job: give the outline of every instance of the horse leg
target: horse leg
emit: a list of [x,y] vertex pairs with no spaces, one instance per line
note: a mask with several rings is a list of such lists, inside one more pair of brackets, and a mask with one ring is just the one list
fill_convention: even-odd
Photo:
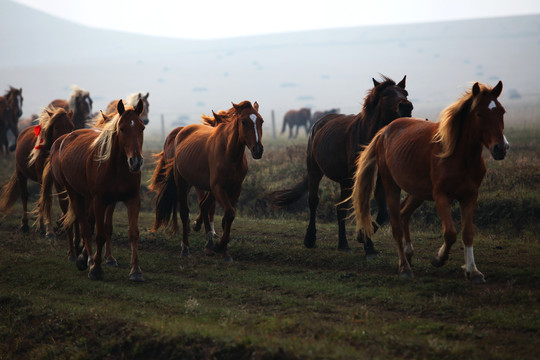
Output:
[[[76,221],[75,224],[66,229],[65,228],[65,233],[68,246],[68,260],[71,262],[76,262],[77,260],[78,251],[76,251],[74,240],[74,229],[79,227]],[[67,213],[69,204],[69,200],[66,193],[62,193],[64,190],[60,185],[55,182],[55,188],[58,195],[58,200],[62,213],[65,214]]]
[[309,222],[308,226],[304,240],[304,245],[308,248],[314,248],[316,240],[316,213],[319,201],[319,197],[318,193],[319,185],[323,175],[317,165],[314,165],[318,167],[308,168],[308,185],[309,201]]
[[106,238],[105,247],[105,259],[106,265],[114,267],[119,266],[117,261],[112,254],[111,241],[113,229],[113,215],[115,208],[116,203],[114,203],[106,207],[105,215],[105,219],[104,228]]
[[414,249],[411,241],[409,223],[410,225],[410,219],[413,213],[423,202],[423,200],[410,195],[409,195],[401,202],[401,218],[403,230],[404,235],[403,240],[405,247],[405,253],[409,264],[411,264],[413,253],[414,255]]
[[138,226],[140,207],[140,195],[138,191],[137,194],[133,197],[124,202],[127,208],[129,228],[128,229],[128,237],[130,241],[131,245],[131,262],[130,260],[131,268],[129,278],[131,281],[140,282],[144,281],[141,270],[139,260],[138,254],[139,230]]
[[352,184],[350,180],[347,180],[340,182],[341,194],[341,202],[336,206],[336,210],[338,226],[338,250],[347,252],[351,252],[346,236],[345,220],[347,213],[347,209],[349,206],[348,202],[344,203],[345,200],[351,196],[352,190]]
[[80,235],[85,246],[77,258],[76,263],[77,268],[81,271],[83,271],[94,263],[93,259],[91,242],[92,236],[92,227],[89,221],[89,215],[88,211],[89,207],[85,202],[84,198],[74,194],[72,197],[70,194],[70,206],[77,220],[72,225],[73,228],[79,228]]
[[294,138],[296,139],[298,137],[299,129],[299,125],[296,125],[295,129],[295,133]]
[[289,139],[293,138],[293,125],[289,123]]
[[[375,221],[372,221],[372,225],[374,230],[374,235],[382,225],[388,221],[389,215],[386,202],[386,198],[382,181],[380,176],[377,176],[376,184],[375,188],[374,195],[377,205],[377,216]],[[357,233],[357,241],[364,244],[364,248],[366,255],[368,258],[377,256],[378,252],[374,247],[372,239],[361,232]]]
[[213,252],[214,242],[214,237],[216,234],[213,221],[214,217],[215,209],[215,199],[211,192],[207,192],[205,196],[202,200],[200,204],[200,217],[201,217],[205,227],[206,237],[207,242],[205,246],[205,252],[209,252],[210,254]]
[[96,197],[93,201],[93,207],[94,217],[96,232],[95,238],[96,244],[96,251],[94,257],[94,264],[90,268],[88,276],[90,280],[103,280],[103,271],[101,266],[102,260],[102,253],[103,247],[106,241],[105,228],[104,220],[106,207],[101,201],[102,200]]
[[466,201],[460,202],[462,224],[463,226],[462,235],[464,246],[465,266],[464,264],[465,276],[474,284],[481,284],[485,283],[484,275],[476,268],[473,250],[473,237],[474,233],[473,218],[473,214],[476,207],[476,195],[474,197]]
[[182,231],[182,249],[181,253],[183,257],[189,257],[189,230],[190,232],[189,223],[189,217],[188,194],[191,187],[182,179],[177,180],[177,189],[179,208],[180,216],[182,223],[183,228]]
[[27,177],[23,174],[17,170],[17,178],[21,192],[20,191],[21,196],[23,211],[21,219],[21,225],[20,230],[24,233],[29,233],[28,216],[27,206],[28,200]]
[[441,196],[440,194],[435,197],[436,208],[441,220],[443,228],[444,243],[440,248],[436,256],[432,258],[431,262],[433,266],[440,267],[444,265],[448,259],[451,246],[456,242],[457,233],[452,219],[451,212],[451,200],[445,196]]
[[235,216],[235,205],[240,193],[240,189],[236,190],[231,193],[227,192],[222,186],[217,186],[212,189],[215,197],[222,207],[224,212],[222,221],[223,229],[223,233],[219,242],[215,245],[213,250],[218,253],[222,253],[223,259],[226,262],[232,262],[233,260],[228,251],[227,247],[230,240],[230,232]]
[[[193,230],[198,232],[201,228],[204,221],[202,214],[202,211],[200,210],[198,215],[196,219],[193,223],[192,228]],[[202,207],[202,204],[207,194],[206,192],[197,188],[195,188],[199,201],[199,209],[203,208]]]

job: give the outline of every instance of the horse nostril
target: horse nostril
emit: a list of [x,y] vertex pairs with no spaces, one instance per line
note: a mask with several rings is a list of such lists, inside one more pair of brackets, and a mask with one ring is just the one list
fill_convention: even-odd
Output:
[[408,102],[403,102],[399,104],[399,111],[401,116],[406,117],[410,117],[412,114],[413,107],[412,103]]

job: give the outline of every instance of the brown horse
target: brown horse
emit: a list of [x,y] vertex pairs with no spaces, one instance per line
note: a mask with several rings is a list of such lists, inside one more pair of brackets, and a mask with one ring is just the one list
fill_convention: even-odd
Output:
[[[143,100],[144,110],[140,117],[145,126],[149,123],[148,115],[149,111],[149,101],[148,103],[149,92],[145,95],[140,92],[137,93],[133,93],[127,96],[124,101],[124,105],[127,106],[136,107],[139,100]],[[105,112],[106,115],[114,115],[116,112],[117,104],[118,100],[114,100],[109,103]],[[102,119],[98,116],[98,122]]]
[[[311,110],[308,108],[303,108],[298,110],[291,110],[286,113],[284,117],[282,130],[281,133],[282,135],[285,131],[288,124],[289,130],[289,138],[297,138],[299,129],[302,125],[304,127],[307,135],[311,127]],[[295,133],[293,136],[293,128],[296,127]]]
[[[316,237],[316,211],[319,200],[318,190],[321,179],[325,176],[339,183],[341,188],[341,202],[337,207],[337,218],[339,230],[339,237],[338,250],[351,251],[346,238],[345,221],[348,206],[343,201],[350,196],[355,168],[355,161],[363,145],[368,144],[377,131],[385,126],[398,117],[411,116],[412,105],[407,98],[408,94],[405,88],[406,76],[397,84],[385,76],[383,82],[379,82],[373,79],[374,86],[368,93],[365,99],[362,111],[356,115],[349,115],[331,114],[324,117],[314,124],[308,138],[307,153],[307,174],[302,181],[293,188],[275,192],[269,195],[269,199],[275,206],[282,207],[297,201],[308,191],[309,199],[310,220],[304,241],[305,246],[309,248],[315,247]],[[386,220],[388,216],[382,191],[377,191],[378,212],[377,223],[382,225]],[[376,254],[372,241],[359,236],[357,241],[364,242],[365,255],[372,256]]]
[[91,260],[86,258],[86,254],[92,254],[91,243],[92,227],[91,220],[95,221],[97,249],[88,275],[91,280],[101,280],[103,276],[101,253],[112,224],[105,224],[105,209],[119,201],[124,202],[127,208],[129,226],[128,235],[132,248],[130,280],[143,281],[142,272],[139,265],[138,252],[139,231],[138,226],[138,218],[140,207],[140,190],[143,135],[144,125],[139,117],[143,110],[142,99],[134,110],[130,107],[126,109],[120,99],[117,105],[117,115],[100,130],[94,129],[80,129],[59,138],[51,147],[50,160],[44,172],[44,181],[40,204],[43,217],[50,223],[51,183],[55,182],[67,190],[70,202],[68,211],[64,218],[64,227],[70,227],[76,219],[79,224],[86,251],[78,257],[77,264],[78,269],[84,269]]
[[49,106],[64,108],[66,111],[73,110],[73,122],[76,129],[80,129],[85,127],[87,120],[92,112],[92,105],[93,101],[90,97],[89,92],[85,90],[80,88],[76,85],[72,85],[72,93],[67,101],[62,99],[57,99],[52,101]]
[[[479,187],[486,172],[486,168],[482,155],[483,146],[487,147],[495,160],[503,160],[509,147],[503,132],[504,127],[503,116],[505,110],[497,99],[503,90],[501,81],[493,89],[475,82],[471,91],[441,112],[439,123],[428,122],[422,119],[397,119],[378,133],[357,161],[353,198],[357,227],[362,229],[369,236],[373,235],[369,204],[373,191],[377,169],[381,178],[390,214],[393,235],[398,248],[399,262],[399,272],[406,277],[413,277],[410,263],[413,253],[409,229],[409,221],[413,211],[426,200],[434,200],[443,226],[444,242],[431,263],[439,268],[447,261],[452,244],[456,241],[457,233],[451,217],[451,205],[453,200],[457,200],[461,206],[462,231],[465,259],[465,275],[475,284],[486,282],[483,275],[476,267],[473,254],[473,214],[477,201]],[[402,190],[409,194],[400,207],[400,195]]]
[[72,117],[74,113],[68,112],[61,108],[47,108],[42,111],[38,118],[39,125],[29,127],[22,131],[17,140],[17,145],[15,155],[15,170],[8,183],[2,190],[0,197],[0,212],[4,213],[9,212],[20,195],[23,206],[22,224],[21,229],[25,233],[29,231],[27,207],[28,197],[27,183],[28,179],[42,184],[42,176],[45,162],[49,155],[49,151],[54,141],[62,135],[71,132],[73,129]]
[[10,86],[9,90],[4,94],[6,95],[0,97],[0,151],[5,151],[6,155],[10,151],[14,151],[16,144],[9,146],[7,134],[10,129],[16,141],[19,133],[18,126],[18,121],[22,113],[22,106],[23,102],[22,89],[18,89]]
[[183,256],[189,256],[189,210],[187,200],[189,191],[192,186],[204,191],[208,191],[206,196],[199,205],[207,234],[211,232],[208,215],[209,209],[217,199],[225,213],[222,220],[223,233],[219,242],[214,245],[207,236],[208,241],[205,250],[206,254],[222,253],[224,261],[233,261],[227,249],[230,238],[231,225],[235,217],[235,206],[240,194],[242,184],[248,170],[245,148],[250,149],[253,159],[261,159],[263,152],[263,146],[261,141],[263,120],[258,111],[258,105],[255,101],[253,105],[248,101],[244,101],[239,104],[234,104],[226,115],[217,117],[213,126],[195,124],[184,127],[176,136],[174,161],[167,164],[157,197],[155,229],[168,223],[174,206],[178,201],[183,228],[182,251]]
[[333,109],[322,111],[316,111],[313,115],[311,119],[311,123],[313,124],[323,117],[330,114],[337,114],[341,111],[337,108],[333,108]]

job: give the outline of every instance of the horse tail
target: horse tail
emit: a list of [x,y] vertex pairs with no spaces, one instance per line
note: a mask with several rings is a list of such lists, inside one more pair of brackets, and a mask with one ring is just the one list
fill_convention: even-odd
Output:
[[42,184],[40,192],[40,197],[37,203],[36,210],[38,213],[38,221],[43,218],[46,224],[50,224],[52,215],[51,209],[52,207],[52,197],[53,175],[51,166],[50,161],[47,161],[43,171],[42,180]]
[[308,190],[308,178],[306,175],[303,180],[297,184],[292,188],[273,192],[267,196],[273,206],[280,207],[284,207],[293,203],[299,200]]
[[0,195],[0,213],[9,213],[14,205],[16,201],[20,196],[21,191],[16,170],[11,177],[8,183],[2,187]]
[[178,198],[174,176],[174,159],[163,162],[162,166],[156,178],[156,183],[152,185],[152,189],[156,194],[155,199],[156,203],[155,218],[153,229],[154,232],[162,226],[167,226],[173,211],[178,201]]
[[160,153],[154,155],[156,166],[153,174],[149,181],[149,187],[148,185],[149,192],[158,192],[158,186],[163,182],[164,178],[164,169],[166,161],[165,158],[165,152],[161,151]]
[[368,146],[362,151],[357,160],[356,165],[356,170],[354,180],[353,191],[351,197],[353,201],[357,233],[361,229],[367,237],[372,237],[374,233],[370,210],[370,201],[374,194],[377,174],[377,158],[376,147],[381,133],[379,132],[372,140]]
[[70,199],[68,197],[68,209],[66,213],[60,218],[60,221],[65,230],[68,231],[70,230],[77,220],[77,218]]

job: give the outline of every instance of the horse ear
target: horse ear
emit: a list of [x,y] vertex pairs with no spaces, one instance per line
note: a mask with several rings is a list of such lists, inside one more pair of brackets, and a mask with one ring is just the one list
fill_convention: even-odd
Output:
[[240,109],[239,108],[238,104],[234,104],[232,101],[231,103],[236,110]]
[[372,78],[374,86],[376,87],[377,86],[380,84],[377,80],[374,79],[376,78]]
[[255,101],[255,103],[253,105],[254,108],[258,113],[259,109],[259,105],[257,101]]
[[397,86],[403,88],[401,89],[405,89],[406,85],[406,74],[403,79],[397,84]]
[[118,113],[120,116],[125,112],[125,108],[123,102],[123,101],[124,100],[120,99],[117,104],[117,109]]
[[477,82],[473,85],[472,89],[473,95],[473,97],[476,97],[480,92],[480,87],[478,82]]
[[138,115],[142,114],[142,113],[144,109],[144,104],[142,100],[142,98],[141,100],[140,98],[138,102],[135,110]]
[[147,92],[147,93],[144,97],[144,99],[148,99],[149,95],[149,92]]
[[493,88],[491,92],[495,97],[499,97],[502,91],[503,86],[502,81],[499,81],[497,85]]
[[223,122],[223,117],[222,119],[221,115],[217,114],[212,110],[212,112],[215,122],[214,120],[215,126],[216,126]]

